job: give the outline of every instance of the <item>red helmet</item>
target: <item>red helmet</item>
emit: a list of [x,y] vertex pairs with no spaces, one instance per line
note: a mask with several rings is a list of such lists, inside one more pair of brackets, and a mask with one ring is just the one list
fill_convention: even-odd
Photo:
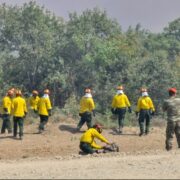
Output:
[[94,124],[93,127],[94,128],[100,133],[102,133],[102,126],[99,124]]
[[177,92],[176,88],[169,88],[168,91],[173,93],[177,93]]

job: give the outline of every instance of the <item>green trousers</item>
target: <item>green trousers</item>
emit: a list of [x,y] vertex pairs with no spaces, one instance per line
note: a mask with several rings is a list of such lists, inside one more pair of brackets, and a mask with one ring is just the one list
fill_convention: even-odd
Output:
[[39,130],[44,130],[45,128],[44,127],[47,123],[48,122],[49,116],[44,115],[40,115],[40,121]]
[[17,130],[19,126],[19,137],[22,137],[23,136],[23,132],[24,118],[22,117],[18,117],[14,116],[13,119],[14,125],[13,129],[14,127],[13,132],[13,136],[16,137],[17,135]]
[[1,133],[5,133],[6,129],[8,130],[8,133],[12,133],[12,129],[11,125],[10,116],[9,114],[3,114],[3,118],[2,116],[3,121],[1,131]]
[[84,112],[86,113],[82,113],[81,116],[80,114],[81,118],[77,126],[78,129],[82,129],[81,128],[84,124],[86,121],[86,124],[88,128],[88,129],[92,127],[92,116],[90,112]]
[[92,154],[96,152],[97,151],[93,149],[89,143],[81,142],[80,141],[80,146],[79,146],[81,150],[85,153],[90,154]]
[[[148,110],[140,110],[139,119],[140,132],[142,133],[146,132],[144,133],[149,133],[150,126],[150,122],[151,118],[150,111]],[[145,122],[145,126],[144,124]]]
[[118,116],[118,120],[119,128],[123,128],[124,126],[124,121],[126,112],[126,108],[117,108],[117,111],[116,109]]

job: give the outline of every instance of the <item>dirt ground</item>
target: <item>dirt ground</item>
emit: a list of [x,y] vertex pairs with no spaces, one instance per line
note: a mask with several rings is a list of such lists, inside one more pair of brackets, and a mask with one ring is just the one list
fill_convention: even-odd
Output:
[[125,127],[122,135],[117,134],[114,129],[103,129],[103,135],[111,142],[116,142],[120,148],[120,153],[114,153],[94,155],[87,155],[85,156],[79,155],[79,138],[86,129],[85,125],[80,133],[75,131],[76,124],[72,123],[67,124],[60,122],[62,123],[49,123],[46,131],[42,134],[38,134],[38,124],[29,125],[24,127],[24,139],[22,140],[12,138],[10,134],[0,135],[0,178],[5,179],[9,178],[12,179],[24,178],[37,179],[69,178],[76,179],[96,178],[103,179],[124,179],[128,178],[133,179],[142,179],[146,178],[151,179],[167,179],[180,178],[180,151],[177,147],[176,141],[174,137],[174,146],[172,152],[166,152],[164,148],[165,138],[165,126],[161,127],[151,127],[151,133],[147,136],[138,137],[139,129],[138,127]]

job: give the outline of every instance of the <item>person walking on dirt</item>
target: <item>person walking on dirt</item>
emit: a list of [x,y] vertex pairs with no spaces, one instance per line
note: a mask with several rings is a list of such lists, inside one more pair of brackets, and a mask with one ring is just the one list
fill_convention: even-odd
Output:
[[85,91],[85,95],[81,98],[80,103],[80,110],[79,114],[81,118],[77,126],[77,130],[79,131],[84,124],[86,122],[88,129],[92,127],[92,112],[95,117],[95,110],[94,112],[95,106],[94,101],[92,97],[91,90],[92,89],[86,88]]
[[[149,133],[150,125],[151,116],[153,116],[155,112],[155,109],[152,101],[148,94],[147,90],[146,88],[142,88],[141,91],[142,95],[138,100],[136,112],[136,114],[137,118],[139,114],[139,120],[140,132],[139,136],[141,136],[145,133],[147,135]],[[144,121],[145,123],[145,132],[144,129]]]
[[12,98],[14,94],[15,93],[11,90],[8,90],[7,95],[3,98],[2,103],[3,112],[2,117],[3,121],[1,131],[2,134],[5,133],[6,128],[8,131],[8,133],[12,133],[11,121],[10,120],[11,116],[12,102]]
[[88,154],[99,153],[99,150],[103,149],[104,147],[105,149],[105,146],[101,146],[97,144],[96,143],[94,139],[96,138],[103,142],[107,145],[112,144],[104,137],[103,137],[101,133],[102,133],[102,126],[98,124],[94,124],[96,125],[93,125],[93,127],[89,129],[84,133],[80,139],[80,144],[79,146],[80,148],[83,152]]
[[46,90],[45,88],[44,93],[43,95],[38,102],[37,108],[40,119],[39,132],[40,133],[42,133],[45,129],[45,125],[47,124],[49,117],[50,115],[51,117],[51,108],[52,110],[51,102],[49,96],[50,92],[47,88]]
[[16,137],[17,135],[17,129],[19,125],[19,136],[20,140],[22,140],[23,134],[23,130],[24,118],[25,118],[27,113],[27,109],[26,102],[24,98],[22,98],[22,92],[20,90],[16,90],[16,96],[13,100],[12,102],[13,116],[14,127],[13,132],[13,136]]
[[38,91],[34,90],[32,91],[32,95],[29,99],[30,108],[35,112],[33,113],[37,113],[37,105],[40,99],[38,95],[39,94]]
[[165,142],[166,146],[166,150],[168,151],[172,149],[173,140],[174,132],[177,140],[178,148],[180,148],[180,98],[177,98],[176,96],[177,92],[176,88],[170,88],[168,91],[169,95],[169,99],[165,100],[162,108],[164,112],[167,112],[167,119],[166,136],[166,140]]
[[127,107],[128,108],[128,112],[130,113],[132,112],[131,107],[131,105],[128,98],[126,94],[124,94],[123,87],[124,86],[118,86],[117,88],[117,92],[115,96],[113,98],[112,103],[111,107],[112,106],[111,110],[113,114],[117,114],[118,116],[119,132],[121,134],[123,130],[124,122],[126,111]]

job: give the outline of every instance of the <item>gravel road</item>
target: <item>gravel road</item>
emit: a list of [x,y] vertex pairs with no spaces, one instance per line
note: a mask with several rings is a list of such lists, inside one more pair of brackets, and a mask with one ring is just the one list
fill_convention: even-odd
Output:
[[1,160],[0,165],[0,177],[3,179],[67,179],[65,178],[72,179],[180,179],[180,150],[177,150],[169,152],[163,152],[159,151],[145,154],[141,155],[139,154],[133,155],[129,155],[121,153],[113,154],[98,155],[94,156],[90,155],[86,156],[75,155],[63,157],[59,156],[51,158],[30,158],[18,160],[5,160],[7,161]]

